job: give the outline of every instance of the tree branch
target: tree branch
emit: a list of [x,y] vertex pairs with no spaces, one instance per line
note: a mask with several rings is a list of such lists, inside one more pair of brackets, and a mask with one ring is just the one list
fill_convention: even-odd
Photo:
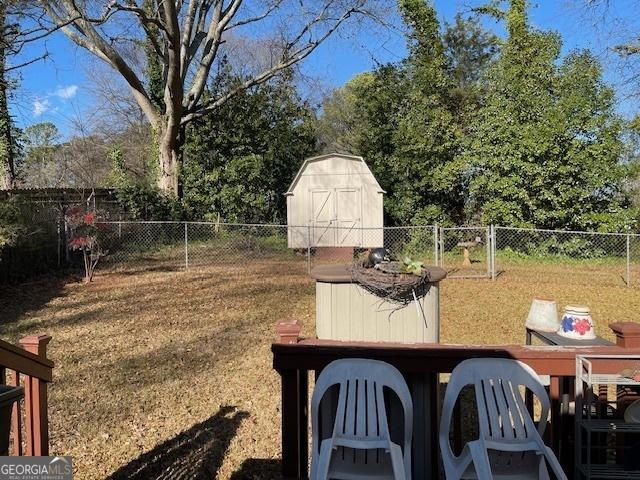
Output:
[[[258,75],[242,83],[228,92],[208,102],[204,105],[195,108],[191,110],[184,116],[181,123],[185,125],[194,120],[211,113],[235,96],[245,90],[252,87],[266,82],[284,70],[299,62],[310,55],[317,47],[329,37],[352,15],[361,11],[359,7],[355,7],[345,12],[326,32],[314,41],[310,42],[293,52],[285,52],[280,62],[274,66],[264,71]],[[308,24],[302,29],[308,31]],[[298,35],[294,38],[301,38],[302,35]],[[362,5],[364,0],[357,4]],[[312,22],[317,22],[317,17]],[[288,46],[292,46],[289,42]]]

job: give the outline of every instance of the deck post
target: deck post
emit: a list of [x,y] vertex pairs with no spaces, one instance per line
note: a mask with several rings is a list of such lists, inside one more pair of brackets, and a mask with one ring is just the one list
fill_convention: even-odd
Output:
[[[24,375],[25,394],[26,440],[26,455],[44,456],[48,455],[49,451],[48,412],[48,400],[47,383],[35,377]],[[51,339],[50,335],[32,335],[22,338],[19,342],[23,349],[41,357],[46,358],[46,352],[47,346]]]
[[[302,479],[308,477],[308,370],[284,369],[278,371],[282,381],[282,408],[281,412],[282,420],[282,474],[284,479]],[[296,344],[300,338],[301,324],[296,320],[285,320],[277,324],[276,328],[279,343],[290,344]]]
[[640,348],[640,324],[633,322],[617,322],[609,325],[609,326],[616,336],[616,345],[623,348]]

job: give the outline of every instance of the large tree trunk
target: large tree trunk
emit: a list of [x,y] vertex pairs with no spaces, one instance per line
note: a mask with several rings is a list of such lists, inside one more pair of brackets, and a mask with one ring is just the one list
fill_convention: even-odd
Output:
[[179,147],[177,141],[171,142],[161,138],[159,149],[159,161],[160,171],[158,181],[158,186],[161,191],[172,196],[178,196],[179,161],[180,156]]
[[[12,124],[8,108],[7,95],[8,85],[5,76],[5,48],[0,39],[0,189],[8,190],[13,188],[15,183],[14,156],[14,149],[12,131]],[[0,7],[0,32],[4,25],[4,17],[2,7]]]
[[182,143],[180,135],[181,129],[180,123],[181,115],[181,105],[168,105],[167,111],[162,120],[164,124],[159,130],[158,138],[159,152],[159,169],[158,186],[160,190],[169,195],[177,197],[179,193],[178,187],[179,183],[179,175]]

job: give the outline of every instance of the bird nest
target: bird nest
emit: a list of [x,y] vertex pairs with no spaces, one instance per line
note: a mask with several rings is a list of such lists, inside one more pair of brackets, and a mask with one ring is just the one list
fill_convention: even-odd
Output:
[[363,288],[381,299],[402,305],[406,305],[415,299],[424,297],[427,293],[430,287],[430,279],[427,270],[423,269],[421,274],[416,274],[402,273],[400,262],[385,262],[377,265],[377,268],[369,268],[361,263],[356,263],[349,268],[351,275],[353,281],[358,283]]

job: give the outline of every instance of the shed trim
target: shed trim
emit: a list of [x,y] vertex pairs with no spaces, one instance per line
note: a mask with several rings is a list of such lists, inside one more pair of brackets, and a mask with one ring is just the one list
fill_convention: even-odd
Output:
[[307,165],[312,162],[322,160],[327,158],[336,157],[358,161],[364,164],[367,170],[371,175],[378,189],[378,193],[387,193],[382,188],[364,159],[360,156],[336,153],[330,153],[308,158],[305,160],[296,174],[289,188],[284,194],[285,196],[289,196],[293,195],[293,191]]

